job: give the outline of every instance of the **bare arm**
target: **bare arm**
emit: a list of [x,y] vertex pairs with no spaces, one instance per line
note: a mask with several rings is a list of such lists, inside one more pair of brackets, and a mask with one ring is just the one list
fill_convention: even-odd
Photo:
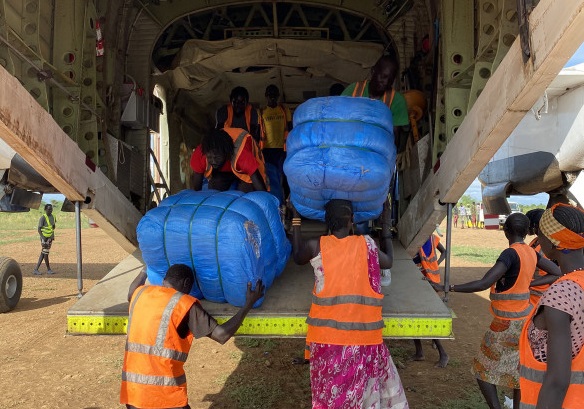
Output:
[[533,287],[547,284],[551,284],[555,282],[559,277],[551,274],[549,274],[542,277],[539,277],[530,282],[530,287]]
[[540,257],[537,263],[537,267],[542,270],[548,273],[549,274],[556,276],[556,278],[563,275],[558,265],[555,264],[555,263],[548,259],[544,257]]
[[267,189],[263,179],[259,170],[258,168],[251,176],[251,181],[255,191],[267,191]]
[[544,314],[545,325],[548,332],[547,349],[547,368],[539,395],[536,409],[561,408],[570,383],[571,373],[571,358],[570,315],[562,311],[552,308],[548,306],[544,306],[543,314]]
[[253,291],[251,288],[251,282],[248,282],[247,287],[246,303],[234,316],[224,323],[216,326],[209,336],[212,339],[221,344],[223,344],[229,340],[235,333],[241,325],[246,316],[252,308],[254,303],[264,294],[265,287],[259,279]]
[[438,265],[442,263],[446,256],[446,250],[442,244],[443,243],[438,243],[437,248],[437,249],[440,253],[440,256],[438,260]]
[[[487,289],[497,282],[506,273],[507,269],[504,263],[500,262],[496,262],[494,266],[489,269],[483,278],[468,283],[462,284],[456,284],[454,290],[451,289],[451,291],[466,293],[472,293],[485,290]],[[436,290],[440,291],[444,291],[444,285],[430,283]]]
[[191,177],[191,189],[196,191],[200,191],[202,189],[203,175],[204,174],[194,172]]
[[142,269],[136,278],[134,279],[129,288],[127,299],[130,301],[136,289],[140,286],[145,284],[147,277],[146,270]]
[[[307,263],[319,253],[320,249],[320,241],[317,239],[309,239],[307,242],[302,239],[301,229],[299,225],[292,225],[292,247],[293,257],[296,264],[303,265]],[[293,218],[300,219],[300,215],[292,205]]]
[[392,225],[388,222],[384,222],[381,226],[382,227],[380,243],[381,245],[378,253],[379,255],[379,264],[381,269],[388,269],[392,268],[394,259],[394,255],[392,239],[393,237],[390,229]]

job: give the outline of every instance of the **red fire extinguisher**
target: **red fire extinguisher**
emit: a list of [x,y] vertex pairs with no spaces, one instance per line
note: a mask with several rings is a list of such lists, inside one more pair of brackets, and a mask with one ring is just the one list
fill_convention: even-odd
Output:
[[96,29],[96,56],[103,56],[104,54],[104,43],[103,36],[101,30],[99,21],[96,21],[95,27]]

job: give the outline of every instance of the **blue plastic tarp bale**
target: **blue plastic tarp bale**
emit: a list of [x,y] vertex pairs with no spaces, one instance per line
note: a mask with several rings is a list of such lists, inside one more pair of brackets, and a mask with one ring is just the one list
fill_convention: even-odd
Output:
[[[160,285],[169,266],[175,264],[187,264],[195,270],[195,284],[191,292],[194,297],[207,299],[216,302],[227,302],[235,306],[243,306],[246,298],[247,283],[262,279],[267,289],[282,272],[289,258],[291,246],[285,235],[278,208],[278,199],[266,192],[243,193],[238,191],[219,192],[212,190],[196,192],[188,189],[164,199],[158,207],[149,211],[140,221],[137,228],[138,241],[147,270],[148,279],[152,284]],[[254,305],[259,306],[263,301],[263,297]]]
[[287,139],[287,157],[284,165],[284,169],[290,188],[292,202],[301,215],[308,218],[324,221],[324,206],[330,199],[345,199],[353,202],[355,223],[379,217],[388,194],[390,181],[394,172],[396,156],[391,112],[383,102],[366,98],[340,97],[312,98],[301,105],[294,112],[294,127]]

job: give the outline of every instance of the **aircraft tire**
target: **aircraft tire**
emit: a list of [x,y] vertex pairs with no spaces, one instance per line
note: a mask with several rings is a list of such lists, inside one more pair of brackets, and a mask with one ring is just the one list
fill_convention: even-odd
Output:
[[21,296],[23,283],[21,270],[19,264],[14,260],[8,257],[0,257],[0,313],[7,312],[15,308],[19,301]]

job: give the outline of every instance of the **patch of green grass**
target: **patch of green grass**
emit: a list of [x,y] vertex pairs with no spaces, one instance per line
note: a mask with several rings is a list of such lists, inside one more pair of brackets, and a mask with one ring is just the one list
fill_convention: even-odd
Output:
[[485,264],[494,264],[503,249],[496,249],[483,247],[465,246],[461,246],[453,245],[451,253],[452,255],[463,259],[468,261],[475,262],[479,262]]
[[0,239],[0,245],[5,245],[15,243],[38,241],[39,241],[39,239],[38,234],[34,236],[26,237],[22,237],[6,239]]
[[272,407],[282,399],[283,393],[281,389],[277,384],[266,381],[268,380],[256,378],[256,379],[245,384],[235,386],[229,393],[232,399],[237,402],[237,408],[242,409],[269,408]]
[[276,348],[279,344],[277,340],[270,338],[263,339],[257,338],[241,338],[240,342],[240,346],[247,348],[260,348],[266,351],[271,351]]
[[[4,230],[32,230],[36,231],[40,217],[44,214],[44,201],[37,210],[32,209],[28,212],[6,213],[0,213],[0,224]],[[75,216],[74,212],[61,212],[60,209],[63,203],[53,203],[54,209],[53,214],[57,220],[56,227],[57,233],[59,228],[75,228]],[[81,228],[89,228],[88,218],[82,214],[81,217]]]

